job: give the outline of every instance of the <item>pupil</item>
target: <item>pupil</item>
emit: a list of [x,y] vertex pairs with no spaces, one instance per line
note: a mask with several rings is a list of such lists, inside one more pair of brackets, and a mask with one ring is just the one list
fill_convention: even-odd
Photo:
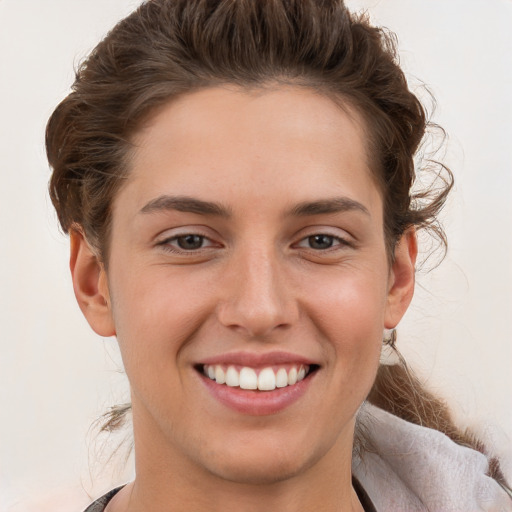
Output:
[[309,241],[311,248],[316,249],[323,249],[330,248],[333,244],[333,237],[328,235],[323,235],[319,234],[321,235],[316,235],[309,237]]
[[203,237],[198,235],[186,235],[184,236],[178,237],[177,241],[180,248],[188,250],[201,248],[203,240]]

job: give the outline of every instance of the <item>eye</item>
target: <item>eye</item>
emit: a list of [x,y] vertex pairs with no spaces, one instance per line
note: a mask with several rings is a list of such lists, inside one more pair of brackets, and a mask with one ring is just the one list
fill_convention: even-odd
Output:
[[335,238],[333,236],[320,234],[308,237],[308,242],[310,247],[318,250],[331,248],[335,242]]
[[188,234],[181,236],[177,237],[173,240],[178,246],[180,248],[184,250],[194,250],[202,248],[206,240],[204,236],[193,234]]
[[189,233],[190,234],[185,234],[168,238],[158,244],[168,251],[175,252],[191,252],[213,246],[213,242],[205,236],[197,234]]
[[299,242],[298,247],[302,247],[309,248],[315,250],[326,250],[331,248],[335,246],[344,245],[348,244],[344,240],[338,237],[332,235],[324,234],[316,234],[305,238]]

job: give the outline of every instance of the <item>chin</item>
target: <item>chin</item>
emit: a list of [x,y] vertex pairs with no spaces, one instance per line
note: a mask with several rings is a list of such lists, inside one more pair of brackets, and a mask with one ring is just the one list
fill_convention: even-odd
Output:
[[291,479],[305,472],[321,459],[325,450],[319,450],[319,453],[308,453],[303,450],[304,445],[292,447],[283,443],[278,447],[272,443],[260,442],[251,447],[231,445],[231,450],[212,458],[207,470],[216,476],[230,482],[249,485],[271,485]]
[[307,470],[313,464],[302,461],[277,459],[270,452],[264,460],[246,460],[223,464],[219,464],[214,468],[210,468],[211,472],[224,480],[239,484],[252,485],[270,485],[279,483],[293,478]]

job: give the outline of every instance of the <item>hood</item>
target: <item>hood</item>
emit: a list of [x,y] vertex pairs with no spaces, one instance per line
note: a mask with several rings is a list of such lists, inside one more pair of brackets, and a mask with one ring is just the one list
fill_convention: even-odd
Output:
[[512,512],[512,499],[499,483],[487,475],[489,464],[486,456],[474,450],[457,444],[441,432],[410,423],[370,404],[364,403],[359,413],[358,422],[373,449],[353,456],[353,473],[360,482],[372,500],[378,512]]

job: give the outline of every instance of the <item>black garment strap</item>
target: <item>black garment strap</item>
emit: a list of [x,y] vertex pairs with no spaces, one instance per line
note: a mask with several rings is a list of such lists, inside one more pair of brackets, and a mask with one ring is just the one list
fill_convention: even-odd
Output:
[[[352,484],[360,502],[365,512],[377,512],[371,500],[366,492],[359,482],[355,477],[352,477]],[[124,486],[122,486],[112,490],[91,504],[84,512],[104,512],[107,505],[111,500]]]
[[104,512],[107,505],[111,500],[124,486],[120,486],[120,487],[113,489],[90,505],[84,512]]
[[365,512],[377,512],[375,507],[373,503],[368,495],[365,490],[357,479],[352,475],[352,481],[353,487],[363,508]]

